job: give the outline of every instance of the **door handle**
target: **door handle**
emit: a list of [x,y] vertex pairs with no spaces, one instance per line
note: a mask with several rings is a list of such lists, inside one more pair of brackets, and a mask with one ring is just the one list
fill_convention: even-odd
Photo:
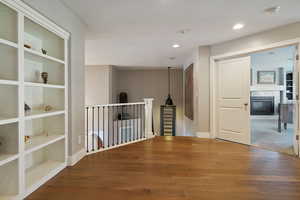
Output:
[[249,103],[244,103],[245,110],[247,110],[248,104]]

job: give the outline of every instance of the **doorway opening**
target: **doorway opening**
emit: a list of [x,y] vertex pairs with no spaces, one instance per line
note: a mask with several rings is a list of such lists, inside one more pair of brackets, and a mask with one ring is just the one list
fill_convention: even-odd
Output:
[[[268,45],[236,52],[231,52],[211,57],[210,72],[211,76],[210,89],[210,95],[212,102],[210,105],[211,120],[210,127],[213,137],[215,138],[243,144],[256,146],[270,150],[299,156],[299,108],[298,104],[299,98],[299,49],[300,39],[296,39],[278,42]],[[265,55],[273,56],[273,61],[268,61],[274,63],[277,69],[271,68],[259,69],[269,65],[262,62],[255,67],[255,56]],[[281,63],[282,60],[286,60],[290,65]],[[272,130],[275,137],[270,136],[269,131]],[[284,52],[289,56],[283,59]],[[276,91],[276,95],[270,93]],[[265,60],[271,60],[270,58]]]
[[294,149],[294,136],[298,126],[296,112],[296,93],[297,79],[296,64],[297,46],[286,46],[250,54],[251,61],[250,80],[250,115],[251,137],[251,144],[255,146],[272,150],[278,152],[286,153],[292,155],[298,154],[298,149]]

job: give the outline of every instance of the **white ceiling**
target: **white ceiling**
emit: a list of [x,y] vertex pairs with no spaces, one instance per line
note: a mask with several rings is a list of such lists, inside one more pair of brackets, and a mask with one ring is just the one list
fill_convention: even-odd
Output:
[[[71,9],[87,24],[89,29],[86,44],[86,65],[99,65],[106,64],[128,66],[159,66],[180,65],[184,63],[187,55],[191,53],[192,49],[200,45],[209,45],[251,34],[289,23],[300,21],[300,0],[61,0]],[[274,15],[267,15],[262,10],[276,5],[282,6],[280,12]],[[245,28],[239,31],[233,31],[232,26],[237,22],[245,23]],[[176,33],[183,29],[189,29],[190,31],[184,35]],[[176,49],[170,47],[175,43],[179,43],[183,47]],[[169,57],[176,57],[176,60],[170,60]]]

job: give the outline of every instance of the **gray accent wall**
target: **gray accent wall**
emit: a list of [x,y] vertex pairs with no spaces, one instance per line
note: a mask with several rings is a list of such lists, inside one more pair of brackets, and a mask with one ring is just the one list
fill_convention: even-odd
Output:
[[[117,73],[115,76],[114,81],[116,85],[112,94],[117,95],[121,92],[127,92],[128,96],[129,102],[138,102],[143,101],[144,98],[154,98],[153,106],[154,118],[154,129],[156,133],[160,134],[160,105],[164,104],[167,97],[168,91],[168,74],[166,68],[158,69],[123,69],[120,66],[116,72]],[[176,126],[176,132],[178,136],[182,135],[183,131],[183,69],[172,69],[170,73],[171,81],[171,96],[175,105],[177,106],[176,115],[177,115]]]

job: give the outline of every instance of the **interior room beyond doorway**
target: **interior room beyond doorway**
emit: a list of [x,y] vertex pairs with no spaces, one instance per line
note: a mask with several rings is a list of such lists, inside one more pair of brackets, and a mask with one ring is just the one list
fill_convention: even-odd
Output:
[[251,77],[250,81],[251,85],[250,89],[251,119],[251,144],[257,146],[268,149],[294,155],[293,145],[295,120],[295,107],[294,102],[296,89],[296,85],[294,79],[294,71],[296,46],[288,46],[251,54]]

